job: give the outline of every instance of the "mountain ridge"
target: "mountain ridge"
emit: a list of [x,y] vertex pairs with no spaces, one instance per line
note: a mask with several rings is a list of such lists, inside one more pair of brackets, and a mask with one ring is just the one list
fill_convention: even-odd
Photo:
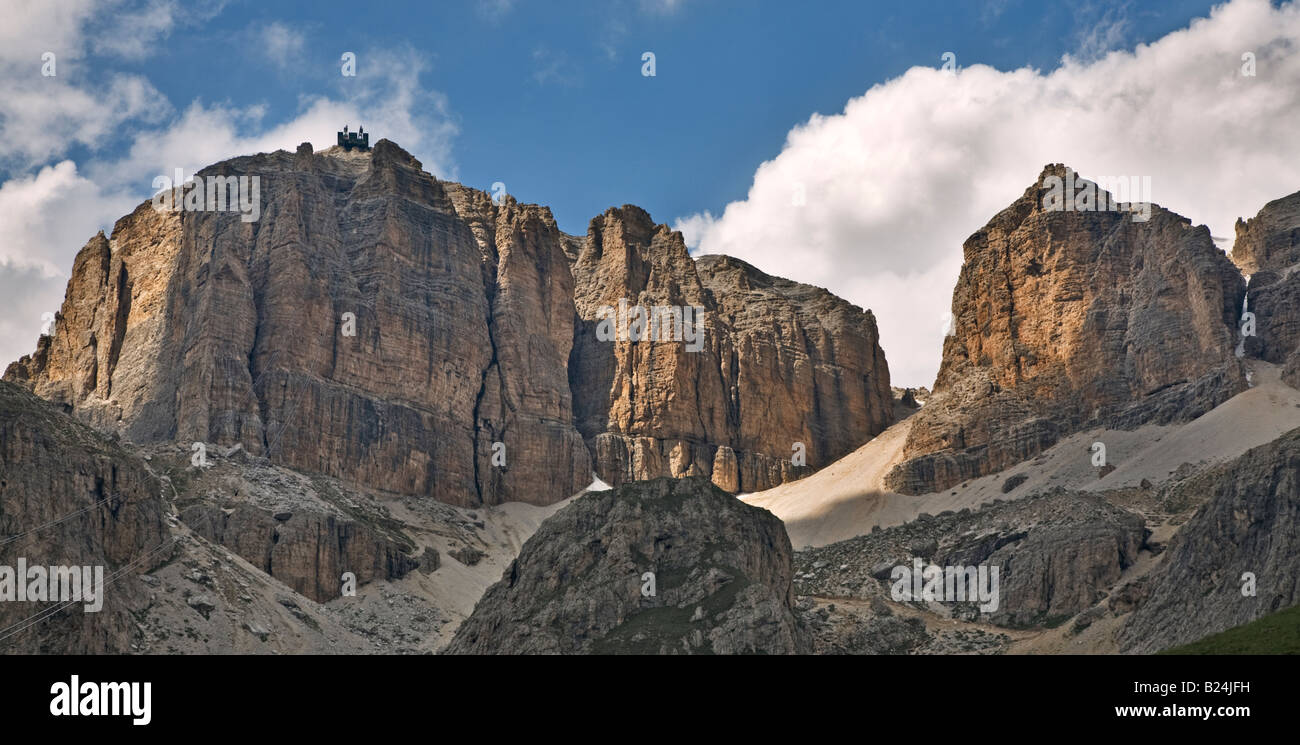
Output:
[[[659,476],[703,475],[733,491],[760,489],[798,477],[854,448],[893,421],[886,364],[871,313],[841,302],[850,321],[827,329],[793,302],[768,306],[776,332],[751,327],[735,336],[729,323],[706,322],[704,349],[686,352],[678,342],[602,340],[594,333],[599,306],[617,303],[700,307],[711,317],[724,287],[706,288],[679,234],[630,205],[596,216],[583,240],[560,232],[549,209],[438,180],[398,145],[380,139],[369,153],[299,149],[233,158],[200,170],[198,176],[260,176],[260,219],[247,223],[231,212],[155,211],[147,201],[79,251],[53,337],[42,337],[35,352],[10,365],[4,377],[66,407],[99,428],[139,442],[177,441],[241,447],[290,466],[465,505],[521,501],[543,504],[570,496],[596,476],[612,484]],[[781,411],[760,393],[789,377]],[[797,301],[824,304],[830,293],[809,287]],[[817,403],[842,400],[846,410]]]

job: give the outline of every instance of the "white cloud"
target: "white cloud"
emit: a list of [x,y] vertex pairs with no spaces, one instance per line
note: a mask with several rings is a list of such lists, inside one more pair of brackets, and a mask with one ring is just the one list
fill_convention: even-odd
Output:
[[112,14],[105,14],[106,30],[89,35],[94,53],[111,55],[134,60],[144,59],[156,51],[158,43],[170,34],[176,25],[181,11],[175,0],[147,0],[147,2],[132,8],[112,7]]
[[1131,26],[1128,14],[1128,5],[1100,8],[1093,3],[1085,2],[1073,6],[1076,25],[1080,30],[1076,36],[1078,43],[1074,56],[1086,62],[1094,61],[1111,51],[1125,46]]
[[40,332],[46,327],[46,314],[54,314],[60,310],[64,294],[67,277],[47,276],[38,269],[29,267],[7,267],[0,263],[0,297],[4,297],[4,312],[0,314],[0,375],[9,363],[26,354],[31,354],[35,349]]
[[50,51],[70,57],[77,55],[82,41],[83,25],[95,15],[96,0],[67,0],[63,2],[27,2],[6,4],[5,22],[0,25],[0,64],[30,64],[35,71],[39,71],[41,54]]
[[666,15],[674,13],[684,4],[684,0],[640,0],[641,8],[646,12]]
[[563,86],[572,86],[580,83],[581,77],[576,67],[570,63],[567,53],[560,51],[554,51],[544,46],[540,46],[534,49],[532,56],[533,69],[532,74],[533,79],[541,86],[552,84]]
[[[334,132],[343,124],[384,123],[373,137],[387,137],[411,151],[432,172],[444,178],[455,178],[450,144],[458,131],[444,94],[425,88],[420,80],[428,65],[424,57],[409,47],[364,52],[356,77],[340,77],[335,95],[304,95],[298,102],[298,114],[286,122],[267,123],[265,106],[192,101],[180,113],[146,78],[105,71],[91,77],[79,74],[99,69],[103,57],[84,57],[88,29],[109,21],[96,17],[88,5],[75,14],[71,3],[62,15],[23,8],[16,23],[0,26],[0,42],[12,41],[15,47],[0,46],[0,171],[14,174],[0,185],[0,296],[6,300],[0,323],[0,366],[33,350],[44,313],[59,309],[74,255],[97,230],[110,230],[114,222],[152,194],[153,179],[182,167],[187,177],[206,165],[239,155],[293,148],[304,141],[321,150],[334,144]],[[145,24],[139,39],[157,39],[178,22],[166,2],[141,5],[140,13],[163,13]],[[98,147],[128,131],[131,144],[124,154],[104,155]],[[57,76],[40,76],[42,51],[57,45]],[[67,159],[53,163],[79,144],[90,148],[90,157],[79,164]],[[297,46],[293,36],[271,32],[279,50],[290,56]],[[112,54],[148,53],[147,42],[137,50],[114,47]]]
[[301,62],[305,41],[304,34],[279,21],[260,26],[256,32],[256,43],[262,54],[279,68],[286,68]]
[[[1300,10],[1294,2],[1274,9],[1266,0],[1238,0],[1153,43],[1086,62],[1068,56],[1050,73],[1026,69],[1003,72],[977,65],[951,73],[918,66],[848,102],[842,114],[815,117],[790,132],[782,152],[758,168],[746,200],[729,204],[721,216],[693,215],[677,221],[690,243],[703,253],[726,253],[751,262],[768,272],[823,286],[876,313],[894,381],[909,385],[930,385],[937,370],[942,340],[940,317],[948,310],[965,239],[1024,191],[1047,163],[1064,162],[1088,177],[1150,175],[1154,201],[1211,228],[1214,236],[1232,236],[1235,218],[1254,215],[1265,202],[1300,189],[1300,138],[1294,136],[1300,110]],[[1242,53],[1257,55],[1257,77],[1241,76]],[[804,207],[792,205],[799,184],[807,194]]]
[[512,10],[514,5],[514,0],[478,0],[477,7],[479,14],[490,21],[495,22],[500,20]]
[[42,77],[36,65],[28,74],[0,75],[0,166],[10,165],[25,169],[63,155],[80,144],[94,149],[120,134],[123,125],[130,121],[157,122],[172,110],[168,101],[149,81],[139,76],[123,74],[111,75],[97,85],[69,81],[74,69],[73,60],[56,59],[56,77]]
[[80,175],[73,161],[65,161],[43,168],[37,174],[11,179],[0,187],[0,266],[30,268],[48,276],[62,276],[70,267],[76,252],[102,225],[109,224],[130,211],[138,201],[127,196],[105,194],[99,184]]
[[[136,75],[105,71],[85,58],[90,41],[110,53],[141,53],[173,24],[140,20],[141,28],[127,32],[115,25],[126,21],[120,16],[135,17],[122,2],[109,4],[71,1],[64,3],[21,3],[17,8],[6,8],[5,24],[0,24],[0,170],[29,169],[61,156],[76,146],[99,147],[126,122],[138,119],[156,123],[170,113],[170,105],[147,79]],[[142,20],[160,14],[171,20],[174,12],[156,0],[137,12]],[[143,44],[139,49],[119,49],[112,44]],[[47,69],[46,54],[53,55]]]
[[310,142],[317,151],[335,145],[335,132],[344,124],[365,126],[370,122],[383,122],[383,131],[372,131],[372,142],[384,137],[400,144],[421,160],[424,168],[442,178],[455,178],[450,145],[458,130],[449,113],[444,95],[423,88],[418,84],[419,65],[413,60],[377,53],[368,56],[369,64],[358,72],[359,79],[368,67],[374,79],[355,94],[336,99],[311,95],[300,100],[300,114],[282,124],[266,125],[262,106],[242,108],[193,102],[174,123],[161,130],[137,134],[127,155],[118,161],[92,163],[87,169],[96,182],[147,195],[156,176],[169,176],[180,167],[187,177],[206,166],[235,156],[286,149],[292,151],[299,143]]
[[34,350],[37,336],[43,324],[42,315],[58,311],[61,305],[68,274],[77,251],[99,230],[133,209],[139,200],[121,192],[107,193],[96,183],[80,175],[72,161],[63,161],[32,175],[11,179],[0,186],[0,297],[4,298],[4,312],[0,314],[0,366]]

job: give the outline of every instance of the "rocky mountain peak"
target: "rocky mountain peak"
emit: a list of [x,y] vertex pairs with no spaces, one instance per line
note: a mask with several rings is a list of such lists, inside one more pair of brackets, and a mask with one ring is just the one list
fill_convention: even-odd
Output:
[[[857,447],[891,421],[888,372],[872,321],[855,309],[860,322],[822,324],[814,307],[826,299],[770,282],[785,299],[741,324],[741,312],[721,311],[679,234],[630,204],[594,217],[585,238],[563,234],[549,209],[437,179],[400,146],[384,138],[369,151],[300,148],[229,159],[201,170],[199,177],[258,177],[255,215],[221,210],[156,210],[148,201],[81,249],[53,335],[5,375],[99,428],[137,442],[213,443],[291,468],[460,505],[558,501],[583,489],[596,475],[610,483],[661,476],[703,475],[733,491],[760,489],[792,479]],[[613,338],[595,333],[604,309],[637,306],[690,314],[658,340]]]
[[1283,377],[1290,385],[1300,385],[1300,275],[1295,272],[1300,266],[1300,191],[1269,203],[1252,219],[1237,222],[1237,235],[1231,258],[1250,277],[1249,290],[1243,309],[1241,353],[1284,366]]
[[890,473],[891,488],[908,493],[941,489],[1034,456],[1066,434],[1100,424],[1123,427],[1193,419],[1246,387],[1243,371],[1234,354],[1237,321],[1245,288],[1240,274],[1211,238],[1208,229],[1155,205],[1134,209],[1060,164],[1050,164],[1023,194],[963,244],[965,260],[953,296],[953,332],[946,340],[934,398],[917,415],[904,450],[909,460]]
[[1255,217],[1245,220],[1238,218],[1235,226],[1236,238],[1232,252],[1232,258],[1244,274],[1251,275],[1261,271],[1281,272],[1300,263],[1300,191],[1267,203]]

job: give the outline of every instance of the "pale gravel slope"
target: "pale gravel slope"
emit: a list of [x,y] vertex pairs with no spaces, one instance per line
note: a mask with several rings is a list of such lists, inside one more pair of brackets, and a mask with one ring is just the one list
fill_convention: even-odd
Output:
[[[876,525],[887,527],[908,522],[920,514],[974,508],[993,500],[1016,498],[1054,487],[1098,491],[1139,485],[1143,478],[1157,485],[1185,463],[1198,467],[1225,462],[1300,425],[1300,392],[1282,382],[1278,366],[1251,360],[1253,387],[1192,422],[1175,426],[1146,426],[1133,431],[1095,429],[1068,437],[1035,459],[939,493],[906,496],[885,489],[884,477],[899,460],[912,420],[900,421],[857,450],[807,478],[741,497],[748,503],[770,510],[784,521],[794,547],[822,546],[869,532]],[[1103,479],[1092,464],[1090,446],[1098,440],[1106,445],[1107,462],[1116,468]],[[1022,473],[1028,479],[1007,494],[1001,490],[1008,477]]]

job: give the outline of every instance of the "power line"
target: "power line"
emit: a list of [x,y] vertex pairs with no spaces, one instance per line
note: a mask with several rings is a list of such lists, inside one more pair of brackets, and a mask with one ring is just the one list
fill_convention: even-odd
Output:
[[[74,604],[85,602],[83,593],[83,599],[65,601],[20,620],[0,631],[0,642],[33,626]],[[123,575],[130,569],[183,537],[178,535],[166,540],[148,552],[124,565],[106,577],[100,589],[101,594],[105,588]]]
[[65,516],[30,529],[22,533],[12,535],[0,541],[0,547],[24,537],[43,529],[63,522],[86,512],[97,506],[109,501],[114,498],[110,496],[101,499],[87,506]]

